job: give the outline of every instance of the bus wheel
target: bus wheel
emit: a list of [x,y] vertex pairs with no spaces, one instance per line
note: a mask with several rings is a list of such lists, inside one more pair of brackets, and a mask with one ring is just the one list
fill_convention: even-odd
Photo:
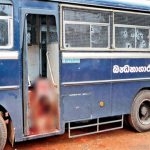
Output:
[[1,115],[0,116],[0,150],[3,150],[6,144],[7,138],[7,130],[5,122]]
[[129,122],[132,127],[139,132],[142,132],[150,130],[150,91],[148,90],[144,90],[140,92],[139,92],[135,98],[133,102],[131,110],[131,114],[129,116]]

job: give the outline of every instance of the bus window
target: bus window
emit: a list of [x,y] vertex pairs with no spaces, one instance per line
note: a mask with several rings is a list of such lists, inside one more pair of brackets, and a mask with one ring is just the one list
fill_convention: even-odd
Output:
[[13,41],[13,33],[12,35],[13,25],[12,27],[13,22],[12,17],[13,19],[12,15],[13,17],[12,10],[12,6],[10,5],[6,5],[0,4],[0,48],[8,48],[12,47]]
[[109,34],[110,20],[110,12],[108,12],[97,10],[76,9],[71,8],[64,8],[63,11],[64,15],[63,24],[64,33],[63,31],[63,46],[65,49],[69,48],[88,48],[92,49],[97,48],[108,48],[109,46],[109,38],[110,32]]
[[146,15],[125,13],[120,12],[116,12],[114,16],[115,30],[115,47],[118,48],[128,48],[133,49],[131,48],[144,49],[148,49],[149,47],[149,36],[150,26],[149,28],[150,22],[150,16]]

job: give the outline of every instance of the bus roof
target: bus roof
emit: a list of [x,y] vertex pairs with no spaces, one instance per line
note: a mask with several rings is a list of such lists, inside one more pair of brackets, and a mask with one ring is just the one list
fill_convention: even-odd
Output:
[[123,9],[129,9],[133,10],[146,11],[150,12],[150,1],[148,0],[46,0],[48,1],[63,2],[70,3],[74,4],[73,3],[79,4],[92,5],[96,6],[111,7]]

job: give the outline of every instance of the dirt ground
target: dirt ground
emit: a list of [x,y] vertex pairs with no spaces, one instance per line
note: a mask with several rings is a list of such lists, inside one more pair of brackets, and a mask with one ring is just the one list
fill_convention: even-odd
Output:
[[5,150],[100,150],[146,150],[150,150],[150,132],[142,133],[137,133],[130,129],[126,128],[122,129],[98,134],[91,135],[73,139],[69,139],[67,133],[63,135],[59,136],[58,136],[36,140],[29,141],[15,144],[15,148],[11,148],[9,144],[6,146]]

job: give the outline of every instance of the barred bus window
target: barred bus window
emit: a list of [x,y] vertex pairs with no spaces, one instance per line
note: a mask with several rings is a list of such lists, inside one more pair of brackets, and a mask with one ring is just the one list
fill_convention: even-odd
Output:
[[91,28],[91,41],[92,47],[98,47],[96,48],[100,47],[103,48],[108,47],[108,27],[104,26],[102,26],[92,25]]
[[0,47],[1,45],[6,46],[8,43],[8,20],[0,19]]
[[6,5],[0,4],[0,16],[12,16],[12,6],[10,5]]
[[97,11],[93,10],[85,10],[69,8],[64,8],[64,20],[69,21],[77,21],[86,22],[101,23],[109,23],[109,12],[102,11],[98,10],[100,11],[95,10]]
[[49,30],[48,35],[48,43],[51,43],[58,42],[57,28],[56,24],[56,20],[55,16],[52,15],[47,17],[49,18],[48,21],[48,29],[49,27],[48,32]]
[[136,28],[136,48],[149,48],[149,29],[146,29]]
[[115,47],[118,48],[126,48],[143,49],[147,49],[149,48],[149,44],[150,40],[149,41],[150,21],[150,17],[149,15],[137,14],[129,13],[115,12],[114,16],[115,36]]
[[35,45],[39,42],[39,38],[36,32],[38,30],[38,26],[36,22],[37,22],[37,16],[35,15],[29,14],[27,20],[28,27],[27,31],[28,29],[27,33],[28,31],[27,37],[27,41],[28,45],[31,45],[29,46],[34,45]]
[[134,28],[116,27],[115,30],[115,35],[116,47],[121,48],[135,48],[135,30]]
[[117,24],[128,25],[143,26],[149,26],[150,24],[150,17],[149,15],[139,14],[130,13],[120,12],[115,12],[114,15],[114,23]]
[[64,16],[63,21],[63,47],[66,48],[91,48],[89,49],[98,48],[109,48],[109,37],[110,17],[110,12],[98,10],[92,10],[73,8],[64,8],[63,11]]
[[12,29],[14,27],[12,26],[13,22],[12,17],[13,19],[12,15],[13,17],[12,10],[13,12],[12,7],[11,5],[6,5],[0,4],[0,48],[8,48],[12,47],[13,39]]
[[90,25],[86,25],[74,24],[66,24],[65,29],[65,36],[66,40],[65,43],[66,45],[64,46],[69,47],[90,47]]

